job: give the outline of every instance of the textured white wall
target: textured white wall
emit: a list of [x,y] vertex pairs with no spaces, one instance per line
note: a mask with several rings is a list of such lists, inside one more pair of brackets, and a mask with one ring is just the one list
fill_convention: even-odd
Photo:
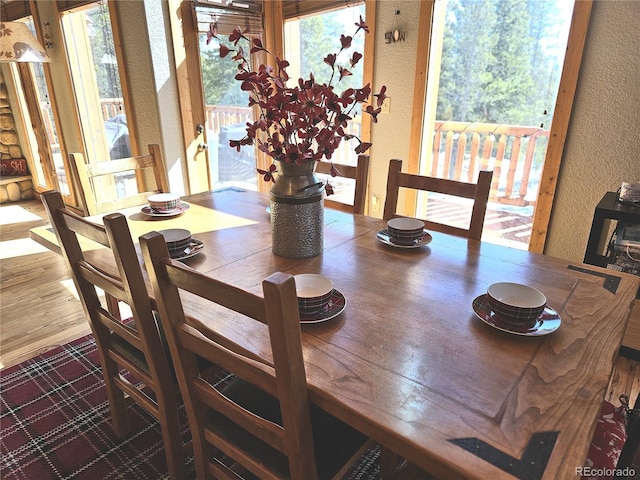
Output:
[[550,255],[581,261],[586,247],[594,209],[606,191],[616,191],[623,181],[640,181],[640,1],[599,0],[594,2],[568,134],[566,142],[545,252]]
[[118,2],[122,34],[125,40],[124,45],[128,76],[133,94],[132,99],[139,143],[142,153],[148,153],[147,145],[151,143],[159,143],[163,152],[171,190],[182,195],[186,187],[183,174],[182,152],[184,152],[183,139],[180,126],[181,122],[171,42],[170,29],[168,25],[168,6],[166,1],[156,0],[135,1]]
[[[420,1],[396,1],[384,0],[378,2],[376,32],[374,78],[373,89],[376,94],[383,84],[387,86],[387,93],[390,97],[390,110],[388,114],[380,114],[372,129],[371,168],[369,191],[370,215],[381,217],[386,191],[386,181],[389,159],[398,158],[408,162],[411,121],[411,114],[413,107],[413,97]],[[396,29],[405,31],[405,42],[385,44],[384,33]],[[375,195],[380,201],[378,211],[374,210],[371,199]],[[400,11],[400,15],[395,15],[396,10]]]

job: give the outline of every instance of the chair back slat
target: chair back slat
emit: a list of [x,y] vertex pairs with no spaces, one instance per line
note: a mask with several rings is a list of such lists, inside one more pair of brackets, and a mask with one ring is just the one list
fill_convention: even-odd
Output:
[[[89,164],[81,152],[70,153],[70,175],[77,195],[81,202],[85,215],[94,215],[145,204],[147,197],[155,193],[168,192],[169,188],[165,166],[159,146],[152,143],[149,147],[149,154],[121,159],[98,162]],[[137,192],[130,192],[126,195],[118,194],[114,184],[116,175],[134,171]],[[111,192],[112,196],[104,198],[103,191]],[[153,186],[149,187],[149,180],[153,180]]]
[[[95,339],[102,367],[113,425],[117,436],[127,435],[130,428],[126,408],[128,396],[145,408],[160,421],[170,478],[185,478],[184,449],[181,439],[172,369],[162,341],[141,267],[125,216],[117,213],[103,216],[104,225],[96,224],[68,210],[65,206],[60,192],[51,191],[42,193],[42,200],[51,222]],[[93,241],[102,246],[99,266],[95,261],[96,257],[88,252],[95,247]],[[133,316],[122,321],[120,307],[125,303]],[[119,374],[121,369],[126,369],[137,379],[133,383]],[[108,261],[102,253],[110,253]],[[133,385],[139,381],[143,385]]]
[[425,219],[425,228],[478,240],[481,239],[493,172],[489,171],[479,171],[477,184],[401,172],[402,161],[394,158],[389,164],[386,195],[383,219],[388,220],[398,215],[397,208],[400,188],[412,189],[449,195],[473,200],[473,204],[469,228],[459,227]]
[[263,298],[252,294],[242,289],[217,280],[195,270],[185,270],[181,262],[175,261],[166,266],[167,274],[170,280],[175,287],[188,291],[202,298],[218,304],[223,307],[238,312],[266,324],[266,312]]
[[324,202],[326,207],[359,214],[363,214],[365,210],[366,200],[366,195],[369,171],[369,161],[370,159],[368,155],[359,155],[356,166],[328,162],[324,161],[317,164],[316,168],[316,172],[321,174],[330,175],[332,166],[338,170],[339,174],[338,176],[355,180],[355,186],[353,206],[333,200],[329,197],[325,198]]
[[228,348],[223,345],[224,341],[220,338],[219,343],[206,337],[196,328],[181,324],[176,331],[180,341],[183,345],[195,354],[216,364],[226,371],[248,379],[257,386],[272,396],[277,396],[277,386],[275,382],[275,373],[272,366],[260,361],[246,356],[233,350],[234,344]]

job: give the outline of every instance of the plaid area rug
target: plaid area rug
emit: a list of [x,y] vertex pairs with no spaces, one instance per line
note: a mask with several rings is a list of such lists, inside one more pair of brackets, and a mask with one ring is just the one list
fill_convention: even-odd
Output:
[[[0,371],[0,477],[4,480],[29,480],[74,479],[83,480],[116,479],[154,480],[168,478],[164,451],[159,424],[154,417],[136,404],[129,406],[131,434],[124,438],[116,437],[111,426],[108,404],[95,344],[92,336],[87,336],[15,366]],[[358,464],[345,476],[344,480],[379,480],[379,450],[376,446],[365,453]],[[190,437],[186,415],[182,407],[180,413],[183,441],[187,441]],[[640,480],[640,451],[634,461],[634,479]],[[192,458],[187,458],[188,479],[196,479]]]
[[[168,478],[160,427],[155,418],[136,404],[129,406],[131,434],[124,438],[116,437],[111,426],[110,415],[97,352],[92,336],[87,336],[0,372],[0,397],[1,401],[0,422],[0,477],[5,480],[87,479],[118,479],[153,480]],[[364,454],[360,463],[346,476],[344,480],[373,480],[379,478],[378,448],[373,448]],[[190,438],[186,414],[181,407],[180,416],[184,442]],[[196,478],[192,458],[187,458],[189,478]]]

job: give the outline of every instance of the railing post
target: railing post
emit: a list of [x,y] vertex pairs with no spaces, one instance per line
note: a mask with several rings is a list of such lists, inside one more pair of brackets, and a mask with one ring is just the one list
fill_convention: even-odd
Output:
[[523,169],[523,174],[519,194],[521,199],[524,200],[526,196],[530,177],[537,140],[538,136],[529,136],[528,139],[527,149]]
[[442,125],[441,123],[436,129],[434,137],[433,146],[433,158],[431,167],[431,171],[430,175],[435,177],[437,174],[439,164],[440,156],[441,132],[440,128]]
[[509,200],[512,195],[515,178],[516,170],[519,158],[521,143],[521,137],[514,137],[514,141],[513,143],[512,150],[509,162],[509,167],[507,177],[507,183],[505,187],[505,200]]
[[498,198],[498,192],[502,166],[506,145],[506,140],[507,136],[505,134],[501,134],[498,142],[496,152],[494,169],[494,173],[492,181],[491,196],[493,198]]
[[458,139],[457,146],[457,155],[455,169],[455,179],[461,179],[462,175],[462,169],[464,162],[464,157],[466,146],[467,140],[465,132],[461,132]]
[[479,146],[480,142],[480,136],[478,132],[473,132],[472,136],[470,154],[470,160],[468,178],[468,182],[473,182],[479,169],[477,167]]

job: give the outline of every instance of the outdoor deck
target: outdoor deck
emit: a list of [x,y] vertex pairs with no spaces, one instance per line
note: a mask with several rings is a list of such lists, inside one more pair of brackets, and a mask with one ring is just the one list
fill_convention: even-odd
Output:
[[[525,209],[509,207],[496,202],[490,202],[486,213],[482,240],[491,243],[503,245],[527,251],[531,235],[531,228],[533,220],[533,207]],[[470,207],[465,209],[464,205],[469,203],[434,195],[428,201],[426,218],[436,221],[464,227],[468,224],[470,216]]]

